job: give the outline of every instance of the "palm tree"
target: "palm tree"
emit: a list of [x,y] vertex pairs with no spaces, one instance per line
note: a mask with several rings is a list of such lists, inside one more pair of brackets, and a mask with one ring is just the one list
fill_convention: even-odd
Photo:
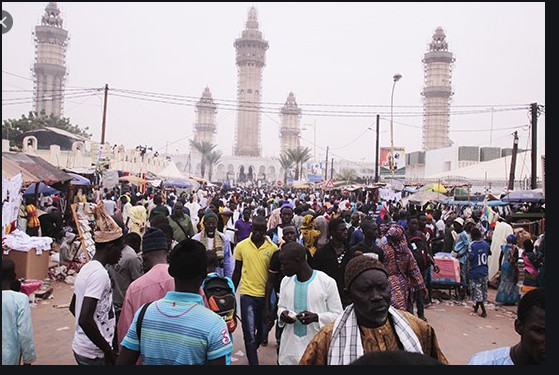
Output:
[[283,182],[285,186],[287,183],[287,173],[289,169],[293,167],[294,162],[293,161],[288,155],[287,153],[282,153],[279,157],[275,158],[280,162],[281,169],[282,167],[284,171],[284,175]]
[[208,156],[213,150],[217,145],[210,143],[212,142],[204,141],[198,141],[192,140],[190,141],[191,147],[192,147],[200,153],[201,157],[201,177],[204,178],[205,176],[205,170],[207,158]]
[[296,170],[295,180],[299,180],[299,177],[302,172],[303,168],[303,164],[311,159],[311,149],[307,147],[297,147],[299,148],[290,149],[286,151],[287,156],[294,162]]
[[218,163],[221,158],[222,154],[222,151],[217,150],[213,150],[215,151],[211,151],[206,157],[206,160],[208,164],[208,179],[211,183],[213,171],[213,167]]
[[349,185],[349,181],[355,177],[356,173],[357,172],[353,169],[343,169],[339,172],[338,177],[339,179],[346,181],[346,185]]

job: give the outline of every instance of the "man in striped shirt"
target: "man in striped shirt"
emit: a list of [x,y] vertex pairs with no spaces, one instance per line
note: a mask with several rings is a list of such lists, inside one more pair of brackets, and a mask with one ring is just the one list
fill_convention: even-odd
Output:
[[217,314],[204,306],[202,296],[198,293],[203,280],[207,275],[207,259],[205,245],[195,240],[187,239],[178,243],[170,252],[168,273],[175,279],[175,291],[170,291],[162,298],[151,303],[146,310],[142,323],[138,325],[139,308],[128,331],[121,343],[122,347],[117,364],[134,365],[140,355],[144,365],[225,365],[227,356],[232,354],[233,346],[225,321]]

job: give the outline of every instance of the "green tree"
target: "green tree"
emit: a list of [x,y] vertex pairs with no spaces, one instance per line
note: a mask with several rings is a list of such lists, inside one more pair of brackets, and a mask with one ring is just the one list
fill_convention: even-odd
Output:
[[304,163],[305,163],[311,159],[311,149],[307,147],[297,147],[299,148],[290,149],[286,151],[289,158],[294,162],[296,170],[295,171],[295,180],[299,180],[300,176],[302,173]]
[[201,156],[201,177],[205,179],[205,172],[207,160],[208,155],[212,152],[217,145],[211,143],[207,141],[199,141],[191,140],[190,143],[193,148],[198,151]]
[[342,169],[338,174],[338,178],[342,180],[346,181],[346,184],[349,184],[350,180],[354,179],[356,175],[356,171],[353,169]]
[[208,180],[211,181],[212,179],[213,172],[213,168],[220,160],[222,156],[222,151],[217,150],[213,150],[215,151],[211,151],[206,157],[206,160],[208,164]]
[[3,121],[2,128],[2,138],[10,140],[10,143],[16,143],[21,141],[24,133],[46,127],[52,127],[66,131],[88,139],[93,135],[88,132],[89,127],[82,128],[78,125],[71,124],[69,118],[55,116],[54,114],[46,115],[44,111],[39,115],[34,112],[30,111],[28,116],[22,115],[20,119],[8,119]]
[[282,153],[279,157],[275,157],[280,163],[281,168],[284,170],[284,174],[283,183],[285,186],[287,183],[287,173],[289,169],[293,167],[294,163],[294,162],[289,156],[287,153]]

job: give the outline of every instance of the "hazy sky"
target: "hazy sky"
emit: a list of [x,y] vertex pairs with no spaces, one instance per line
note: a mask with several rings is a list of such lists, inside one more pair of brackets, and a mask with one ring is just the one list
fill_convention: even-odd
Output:
[[[216,142],[225,155],[231,155],[237,116],[232,103],[236,100],[237,76],[234,42],[245,28],[249,7],[256,6],[260,29],[269,43],[263,75],[262,92],[263,109],[261,125],[263,156],[279,155],[279,111],[292,91],[303,112],[301,122],[307,129],[302,132],[301,145],[312,148],[316,123],[316,155],[323,161],[327,145],[332,158],[374,162],[376,115],[380,115],[380,146],[390,146],[390,99],[394,73],[403,74],[394,91],[394,145],[405,147],[407,153],[422,149],[423,100],[420,94],[424,86],[423,58],[437,26],[443,28],[455,60],[452,78],[453,92],[449,136],[458,145],[512,147],[514,130],[518,131],[520,148],[531,148],[529,103],[545,104],[545,2],[371,3],[336,2],[332,3],[281,2],[191,3],[94,3],[60,2],[65,28],[71,36],[65,63],[68,69],[64,115],[74,124],[89,128],[95,141],[101,140],[103,93],[83,95],[80,89],[109,87],[105,140],[132,148],[141,144],[163,153],[187,152],[196,120],[195,105],[207,85],[218,107]],[[43,14],[47,2],[27,3],[2,2],[2,9],[10,12],[14,20],[13,28],[2,36],[2,119],[18,118],[32,110],[32,69],[34,56],[33,30]],[[538,146],[545,146],[545,111],[538,119]]]

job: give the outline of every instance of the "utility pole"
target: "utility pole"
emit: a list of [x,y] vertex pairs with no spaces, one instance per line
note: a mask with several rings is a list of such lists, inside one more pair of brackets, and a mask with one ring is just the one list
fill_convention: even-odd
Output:
[[325,169],[325,180],[327,183],[328,179],[328,158],[329,146],[327,146],[326,151]]
[[334,170],[333,163],[334,165],[334,160],[332,157],[331,162],[331,167],[330,178],[333,179],[333,174]]
[[380,116],[381,115],[377,114],[376,119],[376,139],[375,160],[375,177],[374,181],[377,183],[379,180],[379,128]]
[[516,165],[516,161],[518,146],[518,137],[517,132],[516,130],[513,134],[514,138],[513,145],[511,161],[511,167],[509,177],[508,187],[508,191],[510,191],[514,190],[515,169]]
[[106,119],[107,102],[108,94],[108,84],[106,84],[104,90],[104,101],[103,112],[102,127],[101,144],[104,144],[105,142]]
[[537,154],[538,153],[537,146],[537,127],[538,107],[537,103],[531,103],[531,128],[532,138],[531,169],[531,189],[537,189]]

